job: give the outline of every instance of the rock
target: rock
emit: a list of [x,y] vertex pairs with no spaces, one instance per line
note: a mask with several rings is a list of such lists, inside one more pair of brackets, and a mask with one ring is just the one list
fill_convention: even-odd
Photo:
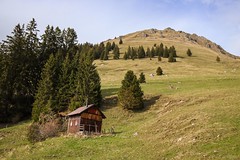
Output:
[[177,143],[178,142],[182,141],[182,137],[181,137],[177,139]]
[[138,132],[136,132],[132,135],[134,136],[138,136]]

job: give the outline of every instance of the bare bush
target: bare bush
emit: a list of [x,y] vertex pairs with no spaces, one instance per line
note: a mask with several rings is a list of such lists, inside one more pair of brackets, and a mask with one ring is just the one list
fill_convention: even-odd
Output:
[[41,117],[39,122],[35,122],[30,125],[28,132],[28,140],[33,143],[37,142],[42,141],[50,137],[54,137],[59,135],[60,132],[62,132],[66,131],[66,123],[64,119],[54,114],[46,114],[39,117]]
[[60,123],[59,125],[57,118],[56,120],[52,120],[43,124],[41,124],[39,130],[40,128],[40,134],[43,138],[44,139],[51,137],[53,137],[57,136],[59,131],[61,127]]

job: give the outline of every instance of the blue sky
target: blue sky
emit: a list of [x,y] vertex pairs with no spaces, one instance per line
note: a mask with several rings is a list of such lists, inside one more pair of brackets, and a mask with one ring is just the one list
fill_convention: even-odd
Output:
[[38,24],[38,29],[43,33],[47,25],[59,26],[61,29],[69,27],[74,28],[78,35],[78,41],[81,43],[85,42],[98,43],[104,40],[140,30],[153,28],[162,29],[170,27],[176,30],[180,30],[191,33],[195,33],[205,37],[215,42],[231,53],[240,56],[240,17],[239,13],[240,9],[240,0],[120,0],[122,1],[116,0],[0,0],[0,40],[6,39],[6,35],[11,35],[11,33],[16,24],[26,24],[33,18],[35,18]]

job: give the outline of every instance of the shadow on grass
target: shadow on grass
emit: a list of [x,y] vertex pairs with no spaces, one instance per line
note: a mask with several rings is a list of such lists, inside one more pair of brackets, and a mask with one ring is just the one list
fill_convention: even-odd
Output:
[[149,97],[145,97],[144,102],[144,108],[139,110],[133,110],[133,112],[138,113],[144,112],[148,110],[148,108],[149,110],[151,106],[155,104],[157,100],[160,100],[158,99],[162,96],[158,95],[157,96]]
[[[112,95],[114,96],[109,96],[104,98],[103,101],[103,105],[102,110],[104,111],[108,109],[110,109],[117,106],[118,102],[118,98],[117,95]],[[160,95],[157,96],[149,97],[145,97],[144,100],[144,107],[143,109],[133,110],[132,111],[136,113],[140,113],[148,110],[148,108],[149,110],[151,106],[155,104],[158,99],[159,101]]]
[[103,100],[102,109],[104,111],[108,109],[110,109],[117,106],[118,100],[117,95],[112,95],[114,96],[109,96],[104,98]]
[[27,119],[20,121],[16,123],[9,123],[11,122],[7,123],[0,123],[0,129],[2,129],[16,126],[27,123],[30,123],[31,122],[31,118],[27,118],[29,119],[25,118]]
[[102,110],[104,111],[108,109],[110,109],[116,106],[117,106],[117,102],[118,100],[117,95],[119,88],[115,88],[117,87],[113,88],[110,88],[102,89],[102,95],[104,98],[103,97]]
[[102,96],[104,97],[116,95],[118,92],[119,88],[105,88],[107,89],[102,89]]

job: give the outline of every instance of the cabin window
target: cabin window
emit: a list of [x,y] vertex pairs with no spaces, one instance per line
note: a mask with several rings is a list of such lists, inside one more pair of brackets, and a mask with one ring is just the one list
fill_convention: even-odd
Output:
[[75,122],[75,126],[77,126],[77,119]]
[[73,125],[71,120],[70,125],[71,127]]

